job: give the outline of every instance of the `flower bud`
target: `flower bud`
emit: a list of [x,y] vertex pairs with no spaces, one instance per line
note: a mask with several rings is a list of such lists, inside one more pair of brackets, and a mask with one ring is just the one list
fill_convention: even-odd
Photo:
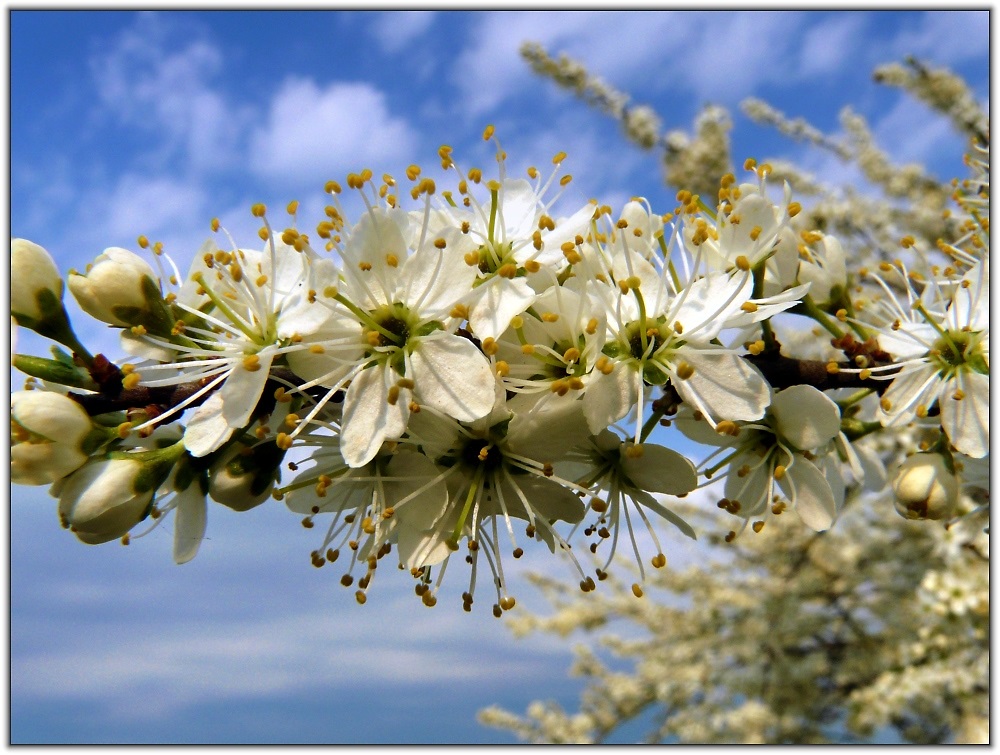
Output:
[[213,500],[239,512],[247,511],[263,503],[271,493],[284,452],[273,441],[257,445],[248,451],[239,446],[211,469],[209,481],[209,495]]
[[949,469],[943,456],[935,453],[918,453],[909,457],[901,464],[893,482],[896,510],[903,517],[909,519],[930,519],[937,520],[952,517],[957,504],[959,488],[957,477]]
[[11,481],[18,484],[35,485],[49,484],[77,470],[87,461],[88,455],[84,447],[95,428],[85,410],[76,402],[64,395],[49,391],[33,390],[16,392],[11,395]]
[[59,514],[64,524],[85,544],[99,544],[120,538],[147,515],[155,490],[140,483],[146,466],[138,459],[113,458],[93,462],[84,466],[66,479],[59,492]]
[[157,277],[150,265],[137,255],[125,249],[112,247],[97,257],[86,274],[71,273],[68,278],[69,288],[83,310],[98,320],[121,327],[147,325],[152,316],[159,313],[153,307],[162,300],[156,281]]
[[61,310],[63,283],[53,258],[44,248],[28,240],[16,238],[11,240],[11,280],[13,284],[10,289],[11,299],[11,313],[23,325],[29,326],[33,323],[47,319]]

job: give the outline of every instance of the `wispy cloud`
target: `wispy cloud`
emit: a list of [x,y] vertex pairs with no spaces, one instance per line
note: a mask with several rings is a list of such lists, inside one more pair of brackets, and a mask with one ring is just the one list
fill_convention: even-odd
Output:
[[384,52],[391,53],[399,52],[429,29],[434,20],[435,11],[399,11],[385,12],[378,14],[372,26],[372,31],[380,47]]
[[238,155],[241,133],[251,116],[251,110],[231,102],[213,83],[224,67],[224,56],[220,48],[202,34],[180,29],[172,18],[144,12],[106,48],[91,59],[90,68],[103,114],[141,133],[146,133],[154,146],[147,157],[157,168],[179,159],[182,166],[198,171],[214,168],[231,163]]
[[251,170],[273,179],[302,186],[312,179],[319,180],[336,176],[346,170],[358,170],[370,163],[382,165],[402,159],[411,152],[417,137],[403,118],[390,112],[385,95],[369,83],[333,83],[323,87],[310,79],[294,78],[286,81],[272,100],[265,125],[254,132],[250,160]]
[[896,36],[891,45],[890,59],[911,55],[923,57],[936,64],[955,64],[987,54],[989,50],[990,34],[990,17],[988,10],[950,10],[946,11],[929,11],[920,15],[915,23],[909,24]]

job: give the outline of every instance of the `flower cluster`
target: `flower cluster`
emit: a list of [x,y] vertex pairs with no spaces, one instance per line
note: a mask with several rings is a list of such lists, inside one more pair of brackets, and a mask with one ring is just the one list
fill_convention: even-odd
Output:
[[[568,555],[586,592],[596,585],[569,543],[579,528],[606,560],[594,573],[601,580],[625,534],[642,571],[641,541],[652,539],[654,568],[667,562],[651,520],[665,519],[691,538],[696,533],[661,496],[685,496],[724,467],[728,470],[722,507],[761,530],[765,516],[791,507],[814,530],[832,526],[844,497],[843,468],[864,479],[863,465],[851,442],[880,428],[937,416],[951,445],[971,458],[987,455],[988,258],[956,248],[955,266],[918,281],[904,275],[906,305],[890,281],[872,276],[887,296],[862,314],[850,310],[848,276],[836,238],[794,227],[800,208],[786,187],[775,200],[768,193],[769,166],[746,161],[747,181],[724,175],[715,205],[681,191],[671,212],[662,215],[637,198],[617,211],[592,201],[565,213],[555,207],[571,176],[561,174],[562,152],[548,175],[531,167],[525,179],[507,176],[505,155],[489,128],[484,137],[497,143],[498,176],[458,166],[448,146],[438,151],[451,191],[443,191],[415,165],[406,170],[409,186],[367,170],[347,176],[347,187],[365,206],[359,218],[350,220],[342,185],[328,181],[325,217],[308,233],[298,227],[298,203],[278,227],[264,205],[253,205],[264,248],[240,248],[218,222],[184,277],[158,244],[138,238],[154,265],[125,248],[108,248],[83,273],[69,272],[68,287],[86,313],[120,330],[124,361],[91,355],[75,338],[61,303],[63,284],[47,251],[29,241],[12,240],[12,270],[28,282],[11,300],[16,321],[71,348],[51,359],[17,355],[14,365],[46,384],[12,396],[12,479],[25,484],[52,484],[62,521],[86,544],[125,539],[140,521],[175,510],[175,561],[193,558],[206,527],[207,499],[243,512],[273,496],[301,515],[306,528],[330,516],[312,563],[349,562],[342,580],[363,604],[378,564],[393,550],[426,605],[433,605],[447,566],[456,553],[471,569],[463,606],[473,605],[479,567],[489,567],[496,615],[514,605],[504,572],[504,555],[520,558],[531,540]],[[829,329],[847,361],[819,365],[783,355],[771,319],[782,313],[805,314]],[[719,446],[724,460],[698,467],[677,451],[649,440],[655,428],[673,423],[697,440]],[[925,516],[943,515],[947,487],[930,482]],[[910,464],[896,486],[912,499],[915,475],[936,474]],[[877,415],[864,419],[862,398],[883,392]],[[950,445],[943,440],[931,450],[954,470]],[[846,322],[863,341],[839,329]]]

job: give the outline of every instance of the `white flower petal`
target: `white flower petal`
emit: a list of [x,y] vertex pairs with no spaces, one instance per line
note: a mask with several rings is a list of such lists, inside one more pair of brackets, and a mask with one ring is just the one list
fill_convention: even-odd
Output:
[[223,402],[220,394],[217,390],[203,403],[199,406],[187,424],[183,439],[185,448],[193,457],[202,457],[220,448],[231,435],[234,429],[225,419],[223,415]]
[[584,414],[591,433],[595,434],[627,415],[637,401],[636,372],[624,363],[615,363],[613,371],[607,375],[595,370],[587,384],[582,401]]
[[418,404],[426,404],[439,410],[458,421],[472,421],[487,415],[494,406],[496,380],[486,358],[470,340],[450,333],[420,339],[410,358],[413,373],[411,377],[415,384],[414,395]]
[[833,439],[840,431],[841,413],[836,403],[822,392],[812,386],[806,385],[796,385],[782,390],[774,396],[769,410],[774,420],[775,429],[781,436],[798,450],[813,450]]
[[345,396],[340,446],[342,455],[350,467],[359,467],[365,465],[375,457],[384,441],[399,438],[405,430],[406,420],[409,413],[407,395],[409,391],[402,390],[395,405],[388,403],[388,386],[395,381],[396,373],[383,365],[377,364],[372,367],[361,371],[352,381]]
[[[941,424],[951,442],[958,451],[973,458],[984,458],[989,452],[989,376],[965,369],[958,372],[954,380],[947,382],[939,398],[941,413]],[[955,397],[956,390],[961,390],[964,395],[959,401]]]
[[[762,514],[770,502],[773,485],[770,464],[762,463],[762,456],[753,449],[741,453],[732,460],[724,488],[725,498],[739,503],[738,515],[745,518]],[[745,466],[749,468],[749,472],[742,477],[736,472]]]
[[701,409],[713,421],[724,419],[735,421],[747,421],[762,418],[771,400],[771,388],[757,368],[735,354],[724,352],[713,352],[706,349],[684,348],[678,354],[677,363],[685,361],[694,369],[693,376],[683,381],[676,374],[671,375],[672,384],[684,400]]
[[639,488],[646,491],[677,495],[685,495],[697,486],[697,473],[693,464],[687,458],[675,451],[655,444],[647,443],[642,445],[643,455],[636,458],[621,454],[621,467],[626,476]]
[[199,482],[195,480],[183,491],[177,494],[177,502],[174,515],[174,537],[173,556],[175,563],[182,564],[192,560],[197,554],[206,529],[207,517],[206,499]]
[[584,416],[582,402],[568,396],[562,397],[548,392],[539,400],[536,396],[523,394],[508,401],[507,406],[515,413],[508,426],[507,445],[513,452],[541,462],[553,462],[558,460],[572,448],[585,440],[589,435],[587,422]]
[[820,531],[828,529],[832,524],[837,512],[836,501],[826,477],[816,466],[802,456],[796,454],[793,463],[789,465],[784,476],[777,482],[789,498],[803,522],[813,530]]
[[477,297],[474,303],[470,305],[469,323],[474,333],[481,339],[489,337],[496,339],[508,328],[513,317],[523,312],[534,302],[536,295],[524,278],[507,279],[500,276],[494,276],[476,289]]
[[257,368],[252,370],[246,368],[243,362],[238,360],[219,392],[223,402],[223,417],[233,429],[243,428],[248,422],[263,392],[273,358],[273,348],[269,347],[258,353],[259,362]]
[[446,243],[445,249],[438,249],[429,242],[412,254],[403,266],[400,277],[407,289],[403,300],[405,304],[416,309],[422,318],[430,320],[445,320],[458,301],[468,297],[479,271],[478,267],[465,264],[464,255],[473,243],[469,236],[454,228],[447,228],[435,234],[435,238],[443,238]]

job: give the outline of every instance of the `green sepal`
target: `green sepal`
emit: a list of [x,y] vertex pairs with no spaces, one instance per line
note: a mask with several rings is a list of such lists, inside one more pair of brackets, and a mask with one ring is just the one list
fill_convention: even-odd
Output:
[[86,372],[72,364],[67,364],[61,360],[57,360],[29,355],[17,354],[12,361],[12,366],[24,373],[43,380],[71,387],[94,391],[99,391],[99,387]]

